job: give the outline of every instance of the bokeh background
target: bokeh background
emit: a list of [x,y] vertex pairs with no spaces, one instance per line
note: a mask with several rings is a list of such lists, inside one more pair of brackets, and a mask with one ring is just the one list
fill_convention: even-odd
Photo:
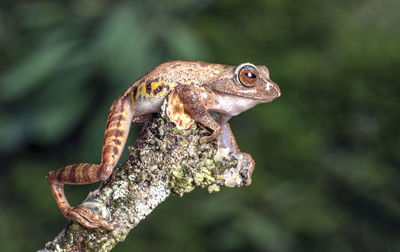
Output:
[[[57,1],[1,0],[0,5],[0,247],[2,251],[32,251],[40,248],[68,223],[58,209],[45,179],[48,171],[75,162],[99,162],[105,124],[109,107],[114,99],[139,77],[156,65],[167,60],[180,59],[200,60],[235,65],[247,61],[268,66],[273,80],[280,85],[282,96],[271,104],[260,105],[232,119],[231,124],[241,150],[252,154],[257,164],[252,185],[246,188],[226,189],[210,195],[204,190],[197,190],[182,197],[171,196],[129,234],[127,240],[116,247],[114,251],[400,251],[400,133],[400,82],[400,0],[316,1],[263,0],[141,1],[83,0]],[[67,186],[67,196],[73,204],[78,204],[97,184],[88,186]],[[137,128],[128,142],[133,142],[137,134]]]

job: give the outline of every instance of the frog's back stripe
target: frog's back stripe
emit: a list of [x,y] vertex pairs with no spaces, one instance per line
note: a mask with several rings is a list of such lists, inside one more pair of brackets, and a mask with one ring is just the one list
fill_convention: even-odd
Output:
[[158,79],[153,79],[151,80],[144,80],[138,84],[133,86],[131,90],[130,91],[131,103],[134,104],[140,99],[147,98],[159,97],[163,97],[167,95],[172,89],[178,85],[178,83],[174,82],[161,81]]

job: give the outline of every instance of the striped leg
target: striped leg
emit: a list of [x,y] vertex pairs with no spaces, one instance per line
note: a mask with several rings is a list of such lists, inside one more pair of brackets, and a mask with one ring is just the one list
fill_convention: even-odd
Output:
[[129,101],[120,97],[113,104],[110,110],[107,122],[102,151],[101,164],[96,164],[82,163],[69,165],[61,168],[55,171],[50,171],[47,177],[53,195],[61,211],[65,217],[75,220],[84,226],[90,228],[103,227],[111,231],[113,228],[109,223],[100,216],[91,210],[81,205],[77,207],[71,207],[66,199],[64,191],[64,184],[88,184],[96,182],[100,180],[106,180],[111,174],[121,155],[128,136],[129,131],[132,119],[132,114]]

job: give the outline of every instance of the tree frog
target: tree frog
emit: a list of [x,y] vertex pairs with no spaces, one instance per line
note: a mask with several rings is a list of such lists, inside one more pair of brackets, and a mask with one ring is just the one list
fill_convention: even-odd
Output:
[[[222,147],[229,147],[239,156],[240,152],[237,146],[227,121],[232,117],[261,103],[268,103],[281,95],[278,85],[271,80],[267,67],[248,63],[243,63],[237,66],[233,66],[195,61],[169,61],[157,66],[134,83],[121,95],[113,103],[109,112],[105,131],[100,164],[82,163],[72,164],[50,172],[47,177],[53,195],[61,211],[65,217],[76,221],[88,228],[94,228],[103,227],[109,230],[113,229],[109,222],[87,207],[82,205],[75,207],[70,206],[64,194],[64,184],[88,184],[109,178],[121,155],[127,139],[131,123],[142,123],[146,121],[151,113],[161,112],[161,106],[167,97],[171,97],[178,101],[186,114],[210,130],[211,134],[202,138],[201,143],[211,141],[221,136],[219,142]],[[217,112],[220,116],[216,121],[208,112]]]

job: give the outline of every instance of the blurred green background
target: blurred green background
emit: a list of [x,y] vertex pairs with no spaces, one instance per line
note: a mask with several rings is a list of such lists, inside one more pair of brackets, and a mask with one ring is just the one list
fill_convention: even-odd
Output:
[[[115,251],[400,251],[400,133],[400,79],[400,0],[324,1],[311,0],[297,1],[282,0],[162,1],[148,0],[136,1],[87,0],[57,1],[2,0],[0,4],[0,247],[2,251],[32,251],[40,248],[67,224],[56,205],[45,178],[49,171],[76,162],[99,162],[105,124],[109,107],[114,99],[139,77],[156,65],[167,60],[180,59],[200,60],[235,65],[247,61],[268,66],[273,80],[280,85],[282,96],[271,104],[261,105],[232,119],[231,124],[241,150],[252,154],[256,162],[253,184],[247,188],[227,189],[210,195],[204,190],[198,190],[183,197],[172,196],[130,233],[126,241],[116,246]],[[67,186],[67,196],[73,204],[79,204],[95,186]],[[137,136],[137,129],[129,143]]]

